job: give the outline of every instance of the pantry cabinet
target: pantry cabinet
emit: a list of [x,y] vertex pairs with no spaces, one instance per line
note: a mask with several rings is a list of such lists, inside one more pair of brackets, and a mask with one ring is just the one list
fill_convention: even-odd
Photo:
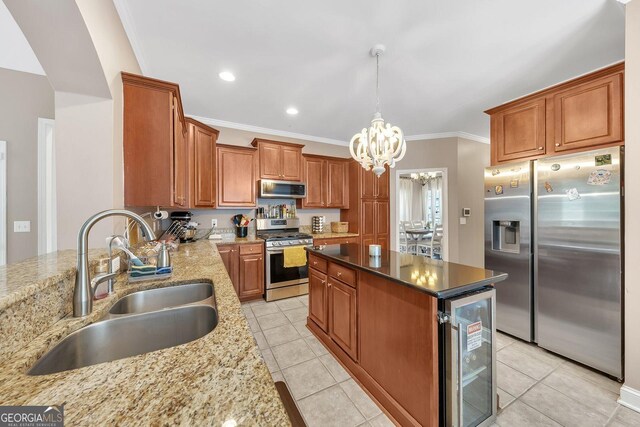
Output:
[[218,144],[216,148],[217,152],[217,193],[218,195],[217,206],[221,208],[232,207],[256,207],[256,198],[257,186],[256,182],[257,160],[257,156],[256,149],[252,147],[245,147],[225,145]]
[[298,207],[303,208],[337,208],[341,209],[348,208],[349,204],[348,194],[349,190],[348,159],[314,155],[303,155],[303,179],[307,187],[307,197],[298,201]]
[[173,83],[122,72],[123,88],[123,149],[124,171],[124,205],[133,207],[138,206],[187,207],[188,160],[186,126],[178,85]]
[[302,181],[302,151],[303,145],[274,141],[256,138],[250,144],[258,149],[259,165],[259,178],[290,181]]
[[493,165],[515,160],[532,159],[624,144],[624,63],[620,63],[560,84],[486,111],[491,117],[491,161]]
[[367,246],[371,244],[380,244],[385,249],[390,249],[390,215],[389,192],[389,168],[378,178],[371,170],[367,171],[358,163],[354,161],[348,161],[349,183],[349,208],[341,210],[340,219],[349,223],[349,233],[358,233],[357,242],[361,245],[364,255],[368,250]]

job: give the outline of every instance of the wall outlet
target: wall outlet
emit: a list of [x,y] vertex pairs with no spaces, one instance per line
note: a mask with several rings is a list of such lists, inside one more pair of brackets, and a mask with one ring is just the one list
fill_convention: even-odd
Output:
[[30,228],[31,222],[29,221],[14,221],[14,232],[19,233],[26,232],[30,232]]
[[217,219],[211,219],[211,227],[213,228],[217,228],[218,223]]

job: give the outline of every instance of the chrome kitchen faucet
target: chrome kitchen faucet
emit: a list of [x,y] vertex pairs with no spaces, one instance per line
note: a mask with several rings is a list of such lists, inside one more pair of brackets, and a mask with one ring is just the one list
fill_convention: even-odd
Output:
[[88,239],[89,233],[94,224],[105,218],[113,216],[123,216],[136,221],[141,228],[146,239],[153,241],[156,237],[153,231],[141,216],[130,211],[121,209],[113,209],[100,212],[90,217],[82,226],[78,233],[77,250],[77,268],[73,299],[73,313],[74,317],[80,317],[88,315],[92,312],[93,297],[93,291],[89,274],[88,247]]

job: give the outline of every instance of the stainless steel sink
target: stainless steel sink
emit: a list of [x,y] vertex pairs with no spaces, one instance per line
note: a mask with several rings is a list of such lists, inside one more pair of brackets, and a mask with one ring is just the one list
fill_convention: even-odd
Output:
[[108,314],[117,315],[143,313],[204,301],[212,297],[214,293],[213,286],[209,283],[195,283],[141,291],[130,294],[118,300],[110,310]]
[[72,333],[41,358],[28,372],[29,375],[44,375],[74,369],[142,354],[191,342],[208,334],[217,326],[218,316],[216,308],[211,305],[192,305],[128,316],[124,316],[98,322]]

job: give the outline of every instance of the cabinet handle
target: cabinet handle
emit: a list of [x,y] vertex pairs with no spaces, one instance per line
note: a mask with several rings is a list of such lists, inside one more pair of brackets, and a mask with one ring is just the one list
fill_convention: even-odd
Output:
[[560,143],[556,143],[555,146],[558,147],[560,146]]
[[541,146],[537,148],[539,149],[537,150],[542,150],[545,148]]
[[337,274],[338,277],[341,277],[342,273],[343,272],[338,271]]
[[317,261],[315,261],[314,260],[313,265],[317,265]]
[[322,284],[324,285],[326,282],[325,280],[322,280],[321,283]]

